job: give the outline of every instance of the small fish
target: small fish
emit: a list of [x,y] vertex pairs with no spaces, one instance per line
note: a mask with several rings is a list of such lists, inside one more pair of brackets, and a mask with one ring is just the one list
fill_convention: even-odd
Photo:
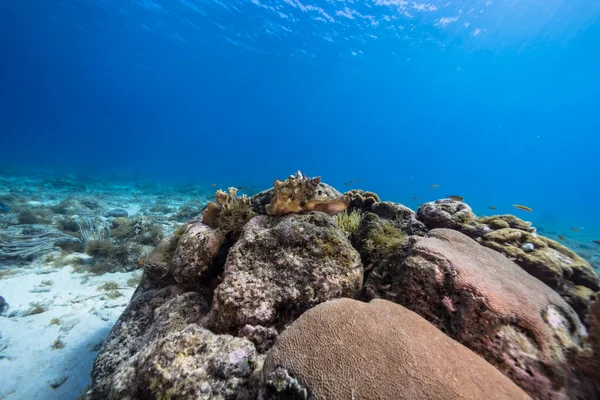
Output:
[[214,183],[210,185],[213,187],[216,187],[217,185],[218,184]]
[[580,230],[576,227],[574,227],[570,229],[574,232],[578,232]]
[[354,180],[350,180],[349,183],[352,184],[354,183]]
[[532,209],[529,207],[521,205],[515,204],[513,204],[513,208],[514,207],[521,210],[529,212],[532,212]]
[[10,212],[10,207],[5,203],[0,201],[0,212],[6,213]]
[[565,241],[566,239],[566,237],[562,235],[558,235],[558,237],[561,241]]
[[357,181],[355,182],[359,183],[363,180],[359,178],[355,180]]
[[447,198],[457,201],[462,201],[465,199],[461,196],[455,195],[448,195]]
[[413,200],[418,200],[418,196],[417,198],[416,196],[411,199]]
[[441,186],[438,184],[433,184],[428,187],[430,188],[437,188]]
[[600,245],[600,240],[593,240],[592,242],[598,245]]
[[491,210],[495,210],[498,208],[495,206],[489,206],[488,208]]
[[212,195],[214,196],[210,196],[207,198],[212,199],[216,199],[216,196]]
[[344,183],[345,186],[349,186],[350,184],[347,182]]

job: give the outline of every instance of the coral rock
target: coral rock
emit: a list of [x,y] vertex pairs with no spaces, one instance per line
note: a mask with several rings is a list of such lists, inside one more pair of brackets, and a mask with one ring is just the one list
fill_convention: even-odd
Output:
[[417,213],[417,219],[425,224],[429,229],[442,228],[447,228],[457,230],[473,238],[477,238],[492,230],[491,228],[484,224],[478,223],[475,215],[467,204],[463,202],[447,198],[431,202],[425,203],[418,208]]
[[567,353],[581,349],[585,330],[573,309],[555,292],[501,254],[485,247],[457,231],[445,229],[433,229],[427,238],[411,236],[412,247],[407,258],[399,266],[389,266],[390,289],[394,300],[423,316],[452,337],[484,357],[526,391],[538,399],[563,399],[568,383],[564,378],[568,373]]
[[426,400],[469,399],[509,400],[529,399],[528,395],[483,359],[462,345],[447,337],[423,318],[399,305],[383,300],[375,300],[368,304],[348,299],[338,299],[321,304],[305,313],[280,335],[277,342],[267,355],[263,370],[263,395],[265,399],[387,399]]
[[488,217],[481,217],[476,220],[480,223],[488,225],[490,228],[494,230],[506,228],[510,228],[519,229],[526,232],[535,232],[535,228],[532,227],[530,222],[525,221],[515,216],[508,214],[503,215],[496,215]]
[[[128,398],[114,393],[115,388],[129,375],[128,369],[132,361],[153,342],[166,336],[170,333],[179,331],[190,323],[198,322],[208,309],[208,302],[198,294],[191,292],[186,293],[178,286],[169,286],[163,288],[144,291],[137,290],[130,303],[112,329],[94,363],[92,373],[92,386],[85,399],[94,400],[117,398]],[[123,389],[135,392],[145,388],[133,387]]]
[[176,281],[183,286],[190,288],[195,288],[203,284],[207,283],[207,279],[216,277],[217,271],[217,264],[219,253],[224,243],[225,239],[224,235],[218,230],[212,228],[202,223],[197,223],[189,226],[179,239],[178,244],[173,256],[172,265],[172,273]]
[[385,219],[390,221],[404,232],[410,235],[424,235],[428,230],[424,223],[418,220],[417,220],[415,212],[406,206],[400,204],[389,202],[377,202],[371,206],[371,212]]
[[588,262],[564,246],[552,240],[534,233],[514,228],[506,228],[493,231],[483,236],[480,241],[482,245],[493,249],[505,255],[514,261],[526,271],[542,281],[562,295],[579,313],[583,321],[589,300],[589,295],[575,295],[573,287],[582,286],[588,288],[590,292],[600,290],[600,280]]
[[119,399],[135,398],[172,399],[229,399],[233,400],[254,399],[256,395],[253,379],[259,358],[252,343],[245,339],[224,335],[216,335],[196,325],[190,325],[179,332],[173,332],[149,344],[138,354],[121,367],[117,373],[119,377],[111,391],[112,398]]
[[428,228],[447,228],[459,231],[477,240],[482,244],[504,254],[528,272],[551,287],[567,300],[577,311],[581,319],[584,320],[589,300],[583,305],[579,304],[584,300],[586,296],[573,296],[573,286],[583,286],[593,291],[600,290],[600,279],[595,273],[589,263],[567,248],[557,242],[537,234],[531,224],[512,215],[498,215],[487,217],[476,218],[469,206],[464,203],[450,199],[443,199],[431,203],[427,203],[420,207],[417,213],[417,218],[425,223]]
[[223,281],[215,290],[212,309],[208,316],[207,326],[217,332],[238,334],[239,330],[247,325],[281,329],[306,310],[321,302],[337,297],[352,296],[361,286],[363,272],[359,254],[353,248],[342,231],[336,226],[332,218],[322,213],[291,214],[285,217],[255,216],[245,227],[240,239],[230,250],[225,264]]
[[169,284],[175,283],[171,271],[171,266],[172,250],[175,248],[177,239],[173,237],[168,237],[170,238],[164,239],[158,244],[151,254],[145,259],[144,268],[145,275],[152,281],[161,284],[161,286],[165,286]]

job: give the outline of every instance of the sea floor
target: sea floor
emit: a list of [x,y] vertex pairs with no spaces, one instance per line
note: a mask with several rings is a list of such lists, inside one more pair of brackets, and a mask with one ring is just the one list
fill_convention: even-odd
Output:
[[[127,305],[141,277],[143,260],[161,238],[169,234],[181,224],[199,214],[207,200],[208,190],[198,186],[163,186],[131,181],[106,183],[105,179],[92,180],[71,175],[56,176],[48,173],[41,175],[0,174],[0,295],[8,305],[0,304],[0,399],[46,400],[78,398],[88,386],[93,362],[103,341]],[[87,246],[81,243],[81,232],[76,222],[81,223],[88,236]],[[109,233],[112,244],[107,245]],[[56,242],[43,239],[58,238]]]
[[[175,230],[183,223],[198,215],[216,188],[211,185],[165,185],[129,180],[46,173],[26,175],[0,171],[0,295],[8,305],[0,304],[0,399],[48,400],[61,399],[78,399],[88,386],[93,362],[104,340],[127,305],[141,277],[141,265],[158,241]],[[566,237],[564,244],[589,260],[596,269],[600,271],[600,248],[582,235],[582,241]],[[538,226],[540,233],[559,241],[558,232]]]

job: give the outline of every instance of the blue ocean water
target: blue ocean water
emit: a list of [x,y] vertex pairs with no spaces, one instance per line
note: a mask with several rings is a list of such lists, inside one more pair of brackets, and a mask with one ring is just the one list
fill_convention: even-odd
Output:
[[535,211],[518,215],[561,232],[577,226],[591,237],[600,232],[599,190],[600,64],[600,3],[583,0],[466,0],[419,2],[399,0],[350,1],[260,0],[237,1],[203,0],[59,0],[0,0],[0,131],[2,136],[0,158],[2,166],[100,173],[128,171],[158,181],[269,187],[274,178],[282,179],[299,169],[344,191],[349,180],[360,178],[362,183],[348,186],[376,191],[382,199],[401,202],[415,209],[419,203],[450,195],[462,195],[477,213],[486,213],[492,204],[500,212],[516,212],[512,203],[528,205]]
[[[127,224],[136,234],[114,243],[136,242],[121,270],[95,275],[101,258],[84,247],[55,249],[54,242],[33,248],[44,256],[25,261],[11,254],[0,265],[0,399],[71,399],[86,390],[95,357],[141,279],[141,267],[158,241],[198,214],[216,188],[248,187],[251,195],[298,171],[317,177],[341,191],[357,188],[376,192],[382,200],[395,201],[416,210],[419,204],[453,195],[462,196],[477,214],[510,213],[532,222],[541,234],[562,242],[600,269],[600,221],[598,207],[600,196],[600,0],[0,0],[0,243],[0,257],[46,235],[78,242],[78,225],[99,217],[105,235],[116,235]],[[531,207],[532,213],[516,209],[513,203]]]

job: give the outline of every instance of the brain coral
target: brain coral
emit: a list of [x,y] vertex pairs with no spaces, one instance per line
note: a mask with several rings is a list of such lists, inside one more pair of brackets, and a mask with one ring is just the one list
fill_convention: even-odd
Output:
[[554,291],[501,254],[485,247],[457,231],[446,229],[433,229],[427,238],[413,236],[410,240],[413,244],[408,257],[396,271],[390,290],[395,294],[394,301],[406,306],[444,330],[452,337],[484,357],[527,391],[541,399],[562,399],[568,387],[565,377],[570,368],[566,360],[568,352],[579,350],[586,332],[573,309]]
[[268,399],[292,399],[307,398],[336,400],[347,399],[408,399],[412,400],[483,399],[529,399],[528,395],[483,359],[465,347],[446,336],[423,318],[399,305],[383,300],[374,300],[368,304],[349,299],[338,299],[321,304],[306,312],[281,334],[277,342],[267,355],[263,368],[264,396]]

